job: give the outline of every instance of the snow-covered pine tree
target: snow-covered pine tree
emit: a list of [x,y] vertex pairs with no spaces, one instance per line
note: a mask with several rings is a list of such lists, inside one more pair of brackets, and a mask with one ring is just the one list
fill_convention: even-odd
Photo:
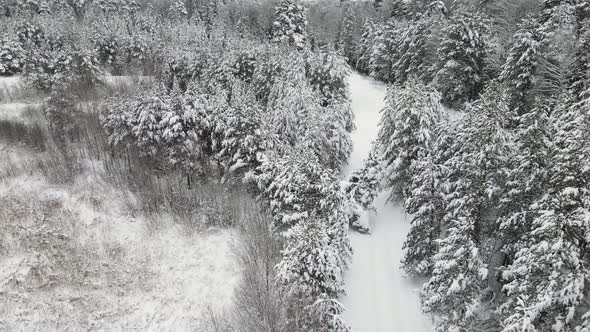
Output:
[[540,106],[521,116],[518,121],[519,125],[516,129],[515,138],[517,154],[514,155],[509,165],[505,189],[500,201],[500,212],[497,222],[499,234],[498,239],[499,243],[497,247],[501,250],[496,254],[498,259],[489,261],[489,270],[488,286],[494,297],[500,297],[503,280],[501,273],[503,269],[503,263],[507,261],[513,261],[517,252],[528,245],[529,235],[532,229],[532,215],[529,211],[532,204],[546,192],[546,185],[550,175],[548,171],[551,140],[548,111]]
[[362,28],[361,36],[358,47],[356,51],[357,52],[356,57],[357,61],[354,65],[358,71],[362,73],[369,74],[370,70],[371,59],[374,49],[376,45],[377,33],[378,29],[376,24],[372,22],[367,19],[366,18]]
[[578,320],[582,316],[585,305],[583,300],[587,293],[586,282],[589,271],[586,257],[590,230],[590,118],[590,91],[587,90],[579,102],[572,103],[569,99],[563,100],[552,114],[554,124],[553,143],[550,150],[547,189],[545,193],[529,207],[532,221],[527,243],[515,255],[515,259],[504,274],[509,281],[504,287],[509,299],[504,309],[507,316],[504,322],[504,331],[542,331],[551,330],[557,332],[573,331]]
[[214,114],[211,118],[210,124],[211,135],[216,159],[224,168],[223,180],[225,180],[230,176],[252,170],[259,166],[268,150],[272,149],[276,143],[276,135],[271,134],[271,131],[262,120],[262,111],[259,104],[254,101],[255,97],[248,91],[242,87],[233,86],[232,91],[232,99],[229,105],[224,97],[208,102],[214,109]]
[[348,63],[352,65],[357,62],[356,55],[357,57],[356,48],[357,48],[355,36],[355,19],[352,5],[350,3],[346,9],[344,16],[340,25],[336,42],[336,48],[346,59]]
[[374,144],[367,158],[363,163],[363,167],[354,171],[348,180],[348,183],[345,189],[347,193],[361,208],[365,210],[369,209],[378,193],[379,194],[382,170],[381,150]]
[[303,49],[306,43],[307,36],[306,31],[307,21],[304,6],[296,4],[296,0],[281,0],[281,1],[275,12],[275,19],[272,25],[271,35],[271,39],[276,42],[287,42],[299,49]]
[[502,71],[499,79],[508,87],[510,95],[510,107],[519,114],[523,114],[530,110],[533,104],[534,95],[531,91],[535,83],[535,75],[540,55],[540,49],[544,36],[539,29],[537,20],[533,19],[528,19],[521,23],[519,29],[514,36],[513,41],[508,57],[502,67]]
[[75,18],[79,21],[83,20],[86,13],[90,6],[92,2],[92,0],[67,0],[64,2],[66,2]]
[[404,29],[400,31],[399,43],[396,47],[396,52],[392,61],[393,80],[397,83],[402,84],[407,80],[410,75],[414,76],[425,81],[429,81],[426,77],[433,62],[429,62],[429,57],[428,46],[428,41],[431,32],[430,29],[434,23],[431,17],[424,17],[409,25]]
[[[270,90],[267,105],[266,120],[279,136],[282,141],[287,142],[291,145],[294,145],[302,139],[305,131],[305,122],[308,112],[313,112],[320,107],[321,102],[319,97],[307,83],[304,70],[302,64],[292,63],[291,68],[286,70],[281,76],[276,78]],[[314,107],[314,111],[309,109]]]
[[322,94],[322,106],[326,106],[335,102],[341,102],[348,99],[348,91],[347,78],[349,74],[349,67],[343,57],[331,52],[312,52],[306,55],[305,66],[306,77],[313,89]]
[[308,113],[305,119],[305,131],[302,138],[302,143],[315,153],[322,165],[334,170],[338,170],[341,166],[347,162],[352,151],[352,142],[349,134],[344,125],[339,118],[338,110],[334,106],[330,106],[323,109],[318,108]]
[[393,65],[397,58],[397,54],[398,46],[401,41],[401,35],[408,25],[408,22],[401,22],[391,19],[383,26],[379,25],[375,26],[379,29],[374,31],[375,37],[373,40],[374,45],[370,59],[369,71],[370,75],[378,79],[389,82],[394,82],[395,78],[393,69]]
[[423,298],[424,309],[439,318],[436,325],[436,331],[466,331],[470,325],[479,323],[476,315],[479,311],[487,272],[480,247],[483,241],[489,241],[482,234],[493,234],[494,225],[492,216],[496,213],[498,202],[505,179],[505,167],[512,154],[512,136],[506,129],[509,111],[506,93],[497,85],[493,85],[485,91],[480,100],[468,106],[468,115],[457,124],[453,150],[457,149],[443,166],[449,170],[445,174],[448,182],[443,186],[445,212],[442,221],[446,230],[438,244],[438,250],[433,259],[433,268],[431,277],[424,287]]
[[438,50],[438,64],[434,80],[436,87],[442,93],[444,104],[460,104],[467,101],[474,100],[481,92],[485,82],[484,71],[486,52],[486,34],[488,30],[488,20],[479,13],[461,13],[451,19],[449,23],[443,30],[444,36]]
[[345,184],[344,189],[347,195],[351,205],[351,211],[350,226],[354,229],[362,233],[367,233],[369,230],[368,225],[363,224],[360,219],[361,214],[371,208],[373,202],[381,188],[382,173],[381,156],[380,149],[374,145],[371,149],[368,157],[363,161],[363,167],[354,171]]
[[444,238],[438,242],[439,249],[433,258],[433,267],[432,276],[423,289],[423,310],[437,317],[435,331],[440,332],[456,331],[461,332],[466,331],[473,322],[479,304],[479,300],[486,274],[485,266],[480,257],[476,241],[472,235],[477,232],[476,221],[466,215],[456,217],[449,225]]
[[277,266],[277,281],[284,293],[288,302],[291,320],[287,324],[296,330],[311,331],[349,331],[340,317],[342,309],[335,298],[343,293],[343,275],[351,255],[351,249],[348,237],[348,209],[345,204],[347,200],[339,187],[339,181],[334,172],[320,165],[316,156],[303,146],[297,146],[292,148],[286,147],[283,156],[270,151],[261,164],[248,178],[254,182],[260,191],[260,198],[267,202],[275,221],[275,227],[281,234],[284,241],[283,258]]
[[[412,216],[410,228],[403,246],[402,266],[407,273],[413,276],[424,277],[429,276],[432,271],[433,264],[432,260],[437,251],[437,243],[442,227],[442,218],[444,214],[443,190],[444,176],[443,161],[443,152],[438,150],[439,137],[437,135],[426,145],[426,149],[420,151],[419,157],[411,166],[410,171],[413,175],[409,187],[409,193],[404,203],[405,211]],[[444,138],[441,134],[440,141],[442,151]],[[444,128],[444,124],[439,124],[439,128]]]
[[407,0],[406,3],[406,7],[409,14],[413,19],[417,19],[428,16],[442,14],[446,14],[448,10],[446,9],[445,1],[441,0]]
[[402,199],[408,195],[408,189],[413,175],[410,171],[412,163],[419,159],[422,150],[426,149],[428,142],[434,138],[434,131],[441,118],[440,94],[430,86],[426,86],[415,78],[411,78],[403,86],[393,85],[388,90],[386,98],[386,106],[381,112],[380,128],[377,140],[378,145],[382,149],[384,165],[384,178],[385,186],[391,189],[390,199]]

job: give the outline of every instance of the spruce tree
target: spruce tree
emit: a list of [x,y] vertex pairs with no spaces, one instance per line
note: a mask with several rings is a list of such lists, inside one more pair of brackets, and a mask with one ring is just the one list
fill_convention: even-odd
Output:
[[588,95],[584,94],[582,102],[573,102],[563,100],[553,114],[552,141],[549,158],[547,191],[531,205],[529,210],[532,220],[527,243],[515,255],[515,259],[504,274],[509,281],[504,288],[509,298],[506,307],[505,331],[572,331],[576,324],[576,315],[585,305],[583,301],[587,292],[585,282],[589,271],[586,262],[588,234],[590,234],[590,168],[588,162],[590,155],[590,105]]
[[410,75],[414,75],[423,80],[428,81],[427,75],[432,64],[428,62],[428,43],[431,31],[429,31],[434,22],[429,18],[423,18],[408,26],[404,29],[400,31],[399,43],[395,49],[396,51],[393,56],[392,63],[393,77],[395,82],[402,84],[407,80]]
[[496,209],[506,179],[505,168],[512,155],[512,136],[506,129],[508,109],[507,97],[500,87],[494,85],[487,89],[480,100],[469,106],[467,117],[457,124],[455,140],[456,150],[444,164],[444,168],[451,170],[444,175],[448,178],[443,191],[444,215],[441,222],[447,229],[438,246],[437,254],[433,258],[433,269],[431,278],[424,287],[423,300],[424,309],[441,319],[437,322],[437,331],[463,331],[473,324],[477,323],[476,314],[481,303],[482,291],[485,287],[484,283],[487,273],[480,248],[484,240],[483,235],[492,233],[494,224],[486,217]]
[[306,31],[307,21],[305,11],[303,6],[296,4],[296,0],[281,0],[281,1],[275,12],[275,19],[272,25],[271,34],[271,39],[276,42],[287,42],[299,49],[303,49],[305,45],[307,36]]
[[402,260],[403,269],[411,275],[422,277],[427,276],[431,273],[433,264],[432,260],[437,250],[437,242],[441,228],[441,221],[444,210],[441,192],[442,174],[442,165],[437,163],[435,156],[436,148],[434,144],[422,151],[423,155],[412,165],[411,172],[414,176],[409,187],[409,194],[404,203],[405,211],[411,215],[411,226],[403,246],[404,252]]
[[464,13],[452,18],[448,26],[443,29],[444,36],[438,51],[438,65],[434,80],[437,88],[443,94],[443,101],[447,104],[457,104],[476,99],[481,92],[485,82],[484,71],[486,52],[486,34],[488,30],[488,22],[482,15]]
[[350,4],[346,9],[344,16],[339,29],[338,36],[336,43],[336,47],[347,60],[350,65],[356,63],[356,57],[357,53],[355,51],[357,46],[355,42],[355,30],[354,13]]
[[360,40],[356,52],[356,62],[354,65],[356,69],[360,72],[365,74],[369,74],[370,70],[370,66],[373,50],[376,44],[377,30],[376,24],[372,22],[367,19],[365,19],[362,29]]
[[509,90],[510,95],[510,103],[511,109],[516,110],[519,114],[523,114],[529,111],[532,107],[534,95],[531,91],[535,83],[535,77],[541,50],[541,44],[544,38],[539,29],[537,21],[533,19],[528,19],[520,25],[520,28],[515,35],[508,57],[503,65],[500,80],[505,83]]
[[378,137],[378,143],[383,150],[385,184],[387,188],[391,188],[390,199],[400,199],[405,197],[409,194],[408,189],[413,175],[410,171],[412,163],[419,159],[422,152],[433,138],[435,127],[441,119],[440,95],[432,88],[423,84],[413,77],[404,86],[394,85],[389,88],[386,98],[386,105],[382,112]]

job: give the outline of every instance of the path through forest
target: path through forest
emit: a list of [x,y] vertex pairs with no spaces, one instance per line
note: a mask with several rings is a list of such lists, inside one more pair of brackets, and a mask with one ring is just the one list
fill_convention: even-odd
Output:
[[[354,251],[353,260],[345,279],[347,295],[340,298],[346,309],[344,318],[354,331],[371,332],[426,332],[432,330],[427,316],[421,313],[418,295],[419,285],[403,277],[400,265],[402,245],[409,227],[409,222],[401,207],[385,203],[385,198],[382,194],[375,202],[377,213],[368,214],[371,235],[367,235],[351,232],[351,240]],[[352,107],[356,117],[357,130],[352,133],[354,149],[344,174],[349,174],[352,170],[362,167],[362,160],[368,156],[371,143],[377,136],[379,117],[379,112],[383,106],[386,92],[386,85],[353,73],[349,81],[351,91]]]

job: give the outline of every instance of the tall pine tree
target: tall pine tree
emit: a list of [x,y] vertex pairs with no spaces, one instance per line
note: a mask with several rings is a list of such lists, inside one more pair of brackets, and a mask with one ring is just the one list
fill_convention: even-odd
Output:
[[413,77],[402,86],[398,85],[391,86],[387,94],[385,107],[382,111],[378,136],[378,144],[383,148],[384,172],[387,187],[391,189],[390,199],[401,199],[408,195],[409,186],[412,178],[410,171],[412,163],[419,159],[429,143],[433,138],[435,127],[441,119],[440,95],[432,88],[423,84]]
[[489,29],[487,19],[480,14],[472,14],[462,13],[452,18],[449,24],[443,29],[444,36],[438,51],[438,65],[434,80],[437,88],[443,94],[443,101],[448,104],[460,104],[467,101],[473,100],[478,97],[485,83],[484,68],[486,53],[486,34]]

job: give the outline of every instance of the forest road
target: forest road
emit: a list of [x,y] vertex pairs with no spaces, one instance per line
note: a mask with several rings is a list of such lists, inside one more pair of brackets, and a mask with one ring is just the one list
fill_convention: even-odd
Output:
[[[369,213],[363,217],[369,219],[372,234],[361,234],[352,231],[350,235],[354,253],[350,267],[345,277],[345,286],[346,294],[340,299],[346,309],[343,317],[355,332],[429,332],[433,330],[429,318],[421,312],[418,293],[420,285],[404,277],[400,267],[400,261],[402,254],[402,245],[409,228],[409,222],[401,207],[386,202],[386,195],[381,194],[375,201],[376,213]],[[352,133],[354,147],[349,163],[344,169],[345,176],[362,166],[363,159],[368,156],[372,141],[377,138],[380,111],[383,107],[387,88],[385,84],[352,72],[349,78],[353,112],[355,113],[357,129]]]

